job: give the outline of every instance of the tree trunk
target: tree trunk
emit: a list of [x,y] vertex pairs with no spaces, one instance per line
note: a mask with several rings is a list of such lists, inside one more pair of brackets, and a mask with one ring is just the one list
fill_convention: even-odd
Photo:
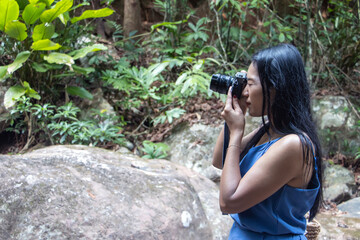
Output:
[[294,2],[291,0],[274,0],[274,7],[279,16],[283,18],[288,15],[290,15],[292,14],[291,10],[292,10],[290,6],[289,5]]
[[130,33],[134,31],[136,31],[136,35],[141,33],[141,15],[140,0],[125,0],[124,5],[124,35],[125,37],[129,37]]

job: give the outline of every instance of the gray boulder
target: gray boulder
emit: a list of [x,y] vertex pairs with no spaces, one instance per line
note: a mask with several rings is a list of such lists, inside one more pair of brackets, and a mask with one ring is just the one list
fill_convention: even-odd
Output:
[[314,100],[313,101],[313,110],[315,114],[314,118],[317,120],[317,124],[322,142],[323,151],[326,155],[338,152],[347,155],[353,155],[359,146],[360,138],[359,128],[356,127],[357,117],[353,112],[345,97],[339,96],[325,96]]
[[[170,146],[171,151],[169,155],[169,160],[182,165],[199,173],[216,182],[220,180],[221,170],[218,169],[212,166],[212,160],[214,147],[218,136],[223,126],[223,122],[222,124],[213,126],[200,124],[195,124],[191,126],[185,125],[181,126],[168,137],[164,142]],[[253,118],[246,116],[246,134],[258,127],[261,121],[261,118]]]
[[345,201],[350,199],[356,190],[356,184],[353,173],[347,169],[339,165],[329,165],[329,164],[325,167],[324,174],[324,200],[330,201],[334,202],[338,204]]
[[346,216],[355,218],[359,218],[360,220],[360,197],[357,197],[345,202],[338,205],[338,209],[344,212],[346,212],[346,215],[343,216]]
[[53,146],[33,151],[27,154],[14,156],[0,155],[0,233],[1,239],[19,239],[23,240],[32,239],[226,239],[229,230],[232,223],[231,219],[221,214],[218,204],[218,190],[215,183],[184,167],[165,160],[147,160],[139,158],[133,155],[117,153],[101,149],[82,146]]
[[222,125],[218,126],[212,126],[199,124],[195,124],[191,126],[186,125],[180,127],[165,140],[165,143],[169,145],[171,150],[169,157],[170,161],[177,163],[182,165],[214,180],[219,176],[219,171],[212,166],[212,158],[214,146],[218,135],[221,131]]

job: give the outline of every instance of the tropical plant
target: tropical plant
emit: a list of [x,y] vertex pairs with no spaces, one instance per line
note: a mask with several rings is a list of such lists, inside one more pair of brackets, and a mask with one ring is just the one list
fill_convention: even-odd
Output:
[[144,147],[140,149],[144,152],[143,158],[156,159],[162,158],[166,158],[167,156],[167,152],[169,151],[169,147],[167,144],[163,143],[154,143],[150,141],[146,140],[142,142]]
[[[6,93],[5,107],[10,108],[15,104],[16,100],[23,96],[34,98],[39,100],[41,95],[57,95],[50,91],[55,91],[59,86],[66,90],[67,94],[72,94],[87,98],[92,96],[81,86],[72,86],[69,78],[79,74],[87,74],[95,70],[92,67],[84,68],[75,63],[77,60],[82,58],[91,52],[108,49],[102,44],[85,45],[84,41],[80,41],[83,33],[79,24],[81,20],[92,18],[106,17],[112,14],[113,10],[106,8],[95,10],[86,10],[79,16],[75,16],[71,17],[77,9],[90,3],[85,2],[73,7],[73,0],[63,0],[55,2],[52,0],[35,0],[28,2],[19,1],[21,5],[15,0],[0,0],[0,8],[2,12],[0,19],[0,30],[4,33],[1,38],[3,45],[5,55],[1,59],[2,65],[0,68],[0,80],[4,81],[8,79],[13,86]],[[78,38],[76,42],[68,40]],[[61,72],[62,74],[56,75]]]
[[39,140],[48,140],[52,144],[81,144],[97,146],[103,146],[110,143],[123,145],[125,135],[121,134],[122,128],[125,124],[122,119],[114,115],[109,114],[104,110],[101,111],[93,110],[89,118],[82,120],[77,119],[81,110],[71,102],[59,107],[48,104],[32,104],[30,98],[22,95],[17,101],[14,107],[11,111],[11,115],[10,126],[5,130],[21,134],[27,133],[28,137],[25,150],[35,140],[34,136]]

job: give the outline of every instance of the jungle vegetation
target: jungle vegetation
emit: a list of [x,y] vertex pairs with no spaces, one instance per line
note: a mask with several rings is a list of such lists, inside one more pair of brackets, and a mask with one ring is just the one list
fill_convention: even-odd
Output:
[[[1,86],[5,91],[3,104],[7,111],[0,116],[4,122],[0,129],[2,138],[11,138],[11,143],[16,146],[14,152],[22,152],[39,144],[83,144],[108,148],[114,148],[131,142],[146,157],[152,158],[166,156],[167,146],[152,138],[155,132],[162,130],[165,134],[177,120],[189,114],[187,106],[195,101],[211,101],[222,97],[208,90],[211,74],[218,73],[234,75],[240,69],[246,69],[254,52],[259,49],[281,43],[293,43],[302,53],[314,95],[332,94],[345,96],[351,108],[343,111],[353,111],[358,118],[357,131],[360,127],[360,80],[360,1],[356,0],[203,0],[199,1],[183,0],[105,0],[101,1],[79,0],[0,0],[1,15],[0,20],[0,74]],[[111,104],[113,111],[106,109],[90,109],[99,94]],[[353,158],[360,157],[360,146],[355,150]]]

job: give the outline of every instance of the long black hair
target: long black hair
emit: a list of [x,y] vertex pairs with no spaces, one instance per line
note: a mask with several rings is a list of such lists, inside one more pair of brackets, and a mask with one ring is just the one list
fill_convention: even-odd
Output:
[[[270,127],[281,135],[294,134],[298,135],[301,141],[303,152],[304,166],[317,166],[318,170],[318,176],[320,183],[320,190],[317,196],[314,204],[310,211],[309,220],[313,219],[318,212],[322,199],[322,151],[315,124],[313,120],[310,103],[310,91],[302,58],[299,52],[295,46],[287,44],[282,44],[277,46],[264,49],[258,52],[253,56],[252,61],[253,65],[257,68],[263,91],[263,100],[262,117],[263,125],[246,147],[242,153],[240,159],[242,159],[251,147],[255,145],[265,133],[269,134]],[[275,89],[275,96],[270,102],[270,90]],[[271,110],[267,111],[267,121],[264,117],[266,108]],[[315,169],[312,174],[316,174]]]

